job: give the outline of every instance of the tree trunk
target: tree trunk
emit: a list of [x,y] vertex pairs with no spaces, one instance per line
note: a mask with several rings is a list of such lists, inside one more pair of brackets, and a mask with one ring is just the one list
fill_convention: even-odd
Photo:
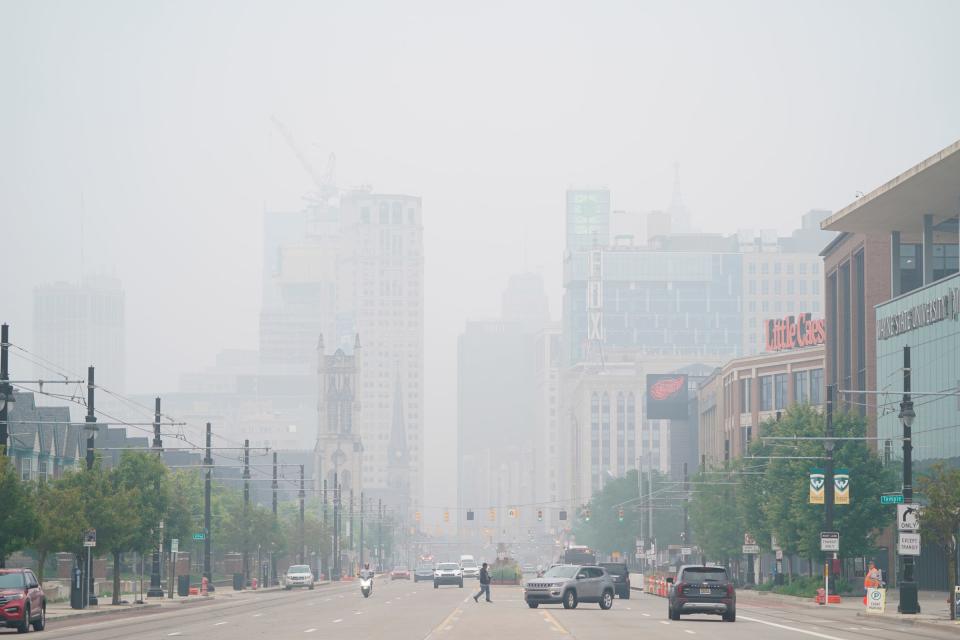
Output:
[[44,581],[44,577],[45,563],[49,552],[45,550],[39,551],[38,563],[37,578],[42,587]]
[[118,551],[113,551],[113,558],[114,562],[113,571],[112,605],[119,605],[121,600],[120,587],[121,580],[120,571],[120,559],[121,553]]

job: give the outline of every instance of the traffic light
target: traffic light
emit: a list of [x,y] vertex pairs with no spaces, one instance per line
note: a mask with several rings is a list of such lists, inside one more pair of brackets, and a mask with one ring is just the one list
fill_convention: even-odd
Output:
[[624,522],[624,509],[621,507],[618,512],[618,518],[620,522]]
[[445,510],[444,513],[444,517],[443,515],[444,522],[449,522],[450,518],[450,515],[448,510]]
[[681,531],[680,534],[680,538],[682,543],[686,543],[686,533],[685,531]]
[[585,508],[584,511],[584,520],[588,522],[589,522],[591,515],[591,513],[590,508]]
[[538,509],[537,512],[537,517],[538,521],[543,521],[543,511],[542,509]]
[[491,521],[495,521],[496,519],[496,511],[494,508],[490,508],[489,511],[489,520]]
[[416,511],[415,514],[415,518],[416,522],[420,522],[421,520],[421,513],[420,511]]

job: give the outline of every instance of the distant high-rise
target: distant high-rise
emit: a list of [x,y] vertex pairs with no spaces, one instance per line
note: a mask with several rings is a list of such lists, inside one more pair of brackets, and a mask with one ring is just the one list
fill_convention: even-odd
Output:
[[606,189],[584,189],[582,190],[567,190],[566,195],[566,248],[568,252],[577,252],[598,246],[603,247],[610,243],[610,191]]
[[549,302],[544,287],[543,279],[540,275],[531,273],[512,275],[502,295],[502,319],[508,321],[519,322],[527,332],[533,333],[543,328],[549,321]]
[[[61,282],[37,286],[34,290],[34,306],[33,321],[35,353],[70,375],[86,378],[87,366],[96,366],[96,380],[98,385],[120,393],[125,390],[125,297],[119,280],[112,276],[85,277],[80,284]],[[34,373],[40,378],[50,378],[51,371],[38,363]]]

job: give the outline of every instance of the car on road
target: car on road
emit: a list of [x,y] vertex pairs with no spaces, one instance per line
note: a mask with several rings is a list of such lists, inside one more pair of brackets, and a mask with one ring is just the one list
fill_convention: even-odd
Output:
[[679,620],[682,614],[701,613],[721,615],[724,621],[734,622],[736,618],[736,594],[734,584],[724,567],[696,565],[685,565],[680,567],[675,578],[668,577],[669,588],[668,601],[668,617],[672,620]]
[[415,569],[413,577],[415,583],[424,580],[428,581],[433,580],[434,574],[434,566],[427,564],[421,564]]
[[301,588],[306,587],[312,591],[314,588],[315,580],[312,571],[308,565],[291,565],[288,569],[283,578],[283,582],[285,590],[290,590],[295,587]]
[[463,555],[460,559],[460,565],[462,572],[463,578],[479,578],[479,573],[480,569],[474,557],[470,555]]
[[611,562],[609,563],[601,563],[598,565],[605,568],[612,577],[614,582],[616,595],[622,599],[630,599],[630,574],[629,569],[626,563],[619,563]]
[[442,584],[454,584],[462,588],[464,584],[462,571],[459,564],[454,562],[448,562],[446,563],[440,563],[436,565],[433,576],[434,588],[438,588]]
[[19,633],[27,633],[32,625],[34,631],[41,631],[45,628],[47,603],[45,594],[33,571],[26,569],[0,569],[0,626],[16,628]]
[[524,583],[524,598],[529,608],[536,608],[541,604],[562,604],[565,609],[575,609],[581,602],[597,602],[601,609],[608,610],[613,606],[615,587],[611,576],[602,566],[586,566],[565,564],[554,566],[547,570],[542,577],[532,578]]
[[408,568],[399,566],[393,568],[390,575],[391,581],[399,579],[406,580],[411,580],[411,574]]

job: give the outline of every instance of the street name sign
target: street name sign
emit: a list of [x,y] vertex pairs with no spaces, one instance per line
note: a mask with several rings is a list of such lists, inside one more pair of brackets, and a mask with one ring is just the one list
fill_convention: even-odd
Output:
[[894,504],[901,504],[904,502],[904,498],[902,494],[885,494],[880,496],[880,500],[881,504],[887,505]]
[[96,529],[89,529],[84,532],[83,547],[96,547]]
[[178,553],[179,545],[179,539],[171,539],[171,553],[175,554]]
[[758,555],[760,552],[760,548],[758,544],[744,544],[742,548],[742,553],[745,555]]
[[193,539],[196,540],[205,540],[205,533],[200,532],[202,533],[194,533],[193,535]]
[[919,533],[901,532],[898,538],[898,544],[897,551],[900,556],[919,556],[921,552],[921,537]]
[[820,532],[820,550],[823,552],[838,552],[840,549],[840,537],[839,532]]

